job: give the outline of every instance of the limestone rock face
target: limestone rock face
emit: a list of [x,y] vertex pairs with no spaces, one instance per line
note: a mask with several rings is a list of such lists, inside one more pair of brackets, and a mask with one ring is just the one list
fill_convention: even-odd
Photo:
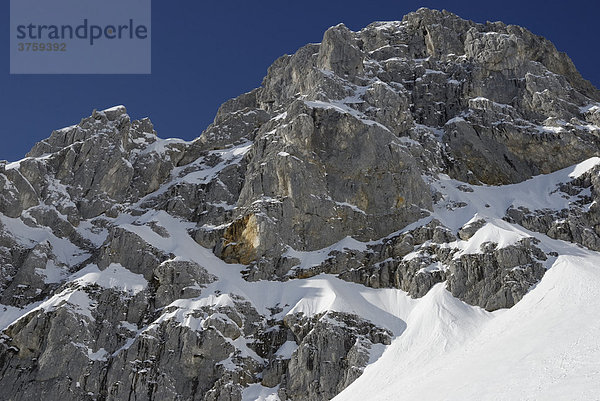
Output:
[[309,333],[295,332],[297,325],[303,323],[295,322],[291,328],[299,344],[288,365],[288,371],[286,377],[286,397],[297,400],[328,400],[332,398],[356,379],[363,372],[361,367],[367,364],[369,357],[369,351],[374,344],[384,344],[389,345],[391,333],[377,328],[351,315],[331,312],[317,319],[313,318],[313,322],[304,322],[311,327]]
[[245,213],[226,230],[222,253],[226,260],[247,264],[264,255],[277,256],[287,245],[299,250],[313,250],[322,248],[349,235],[361,240],[377,239],[423,216],[423,210],[431,209],[431,200],[429,192],[412,157],[391,132],[376,124],[369,125],[336,110],[316,106],[312,108],[301,103],[292,105],[280,128],[257,135],[253,158],[246,171],[245,182],[236,206]]
[[477,24],[445,11],[421,9],[395,22],[376,22],[355,33],[342,24],[326,30],[321,44],[309,44],[273,62],[261,86],[223,104],[212,123],[193,141],[159,139],[149,118],[132,122],[123,106],[95,112],[75,125],[55,131],[18,162],[0,162],[0,398],[8,400],[172,400],[237,401],[265,395],[281,400],[330,400],[352,383],[407,327],[409,312],[435,286],[460,300],[465,308],[478,307],[491,311],[514,306],[564,253],[600,251],[600,92],[580,76],[569,58],[548,41],[520,27],[496,23]]
[[352,32],[342,24],[340,24],[327,30],[324,35],[323,40],[319,48],[319,54],[317,63],[319,67],[333,72],[338,75],[352,77],[359,75],[363,72],[363,59],[364,57]]

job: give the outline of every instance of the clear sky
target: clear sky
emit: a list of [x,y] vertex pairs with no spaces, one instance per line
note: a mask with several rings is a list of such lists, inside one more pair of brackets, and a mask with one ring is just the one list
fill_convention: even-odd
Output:
[[212,120],[219,105],[228,99],[259,86],[269,65],[280,55],[292,53],[308,42],[320,42],[324,31],[331,26],[343,21],[350,29],[357,30],[376,20],[399,20],[405,14],[422,6],[448,10],[475,22],[498,21],[520,25],[551,40],[558,49],[567,53],[585,78],[600,88],[600,3],[596,1],[516,1],[512,0],[492,1],[405,1],[351,0],[244,1],[152,0],[152,74],[147,76],[81,75],[9,75],[9,1],[2,1],[0,16],[4,38],[0,43],[0,159],[19,160],[38,141],[49,136],[52,130],[77,123],[93,111],[124,103],[133,118],[150,117],[160,137],[196,138]]

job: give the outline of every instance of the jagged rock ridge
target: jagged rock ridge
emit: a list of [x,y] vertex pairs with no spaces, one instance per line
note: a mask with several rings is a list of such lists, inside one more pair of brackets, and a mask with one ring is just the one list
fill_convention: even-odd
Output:
[[[408,311],[437,284],[468,304],[490,310],[512,307],[536,284],[559,257],[570,251],[549,238],[580,244],[592,253],[600,250],[598,163],[600,124],[600,92],[581,77],[568,57],[546,40],[522,28],[499,23],[477,24],[447,12],[421,9],[397,22],[376,22],[355,33],[340,24],[326,31],[321,44],[310,44],[275,61],[260,87],[223,104],[211,125],[194,142],[158,139],[150,120],[131,121],[123,106],[96,112],[78,124],[54,132],[18,163],[0,163],[0,368],[3,399],[202,400],[242,400],[259,388],[284,400],[329,400],[358,378],[380,348],[405,333]],[[386,293],[395,303],[376,301]],[[587,160],[573,173],[568,167]]]

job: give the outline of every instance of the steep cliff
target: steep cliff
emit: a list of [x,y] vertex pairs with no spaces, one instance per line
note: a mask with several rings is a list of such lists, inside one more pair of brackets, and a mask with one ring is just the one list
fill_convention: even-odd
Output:
[[[376,22],[355,33],[341,24],[326,30],[321,44],[310,44],[274,62],[259,88],[222,104],[212,124],[195,140],[159,139],[150,120],[131,121],[123,106],[95,112],[76,125],[55,131],[20,161],[0,164],[0,400],[330,400],[353,382],[388,349],[409,360],[423,350],[416,339],[431,341],[432,357],[440,344],[463,343],[499,314],[492,311],[515,306],[525,295],[531,308],[546,271],[556,264],[598,260],[600,236],[600,92],[580,76],[570,59],[546,40],[520,27],[497,23],[477,24],[445,11],[421,9],[396,22]],[[600,273],[589,269],[573,278],[600,284]],[[585,391],[592,391],[599,381],[583,380]],[[600,347],[590,346],[590,355],[600,355]],[[410,373],[395,372],[404,381]]]

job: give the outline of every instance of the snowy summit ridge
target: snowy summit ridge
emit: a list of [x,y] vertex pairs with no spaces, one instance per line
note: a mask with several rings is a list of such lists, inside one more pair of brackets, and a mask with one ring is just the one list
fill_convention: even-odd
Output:
[[600,92],[580,76],[570,59],[546,40],[520,27],[498,23],[477,24],[445,11],[421,9],[396,22],[376,22],[355,33],[340,24],[326,31],[321,44],[310,44],[273,62],[261,86],[223,104],[211,125],[194,141],[158,138],[150,119],[132,121],[122,105],[98,112],[40,142],[20,161],[0,165],[0,400],[193,400],[216,401],[282,400],[593,400],[600,392],[600,326],[596,317],[600,298]]

